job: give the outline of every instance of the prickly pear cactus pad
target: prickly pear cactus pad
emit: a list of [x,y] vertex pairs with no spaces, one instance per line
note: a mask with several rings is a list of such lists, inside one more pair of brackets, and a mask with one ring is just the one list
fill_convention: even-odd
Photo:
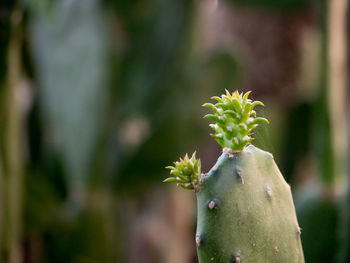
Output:
[[241,152],[232,154],[228,153],[223,153],[214,166],[204,177],[197,193],[197,205],[198,213],[196,239],[199,262],[204,263],[214,262],[219,263],[240,262],[279,263],[304,262],[303,254],[300,237],[300,230],[296,216],[290,188],[279,171],[270,153],[261,150],[250,144]]
[[222,148],[226,147],[235,151],[241,151],[249,143],[254,140],[250,135],[253,129],[257,127],[259,123],[268,123],[267,119],[260,117],[256,117],[256,113],[254,110],[255,106],[264,105],[262,102],[248,99],[250,92],[239,94],[237,90],[231,95],[226,89],[226,94],[219,97],[215,96],[211,98],[217,100],[217,104],[206,103],[202,105],[211,108],[214,114],[208,114],[203,117],[213,120],[216,123],[208,125],[216,132],[211,135],[218,143]]
[[203,106],[210,107],[214,113],[205,116],[216,123],[210,125],[216,133],[212,135],[223,148],[223,153],[214,166],[207,174],[201,174],[201,162],[195,158],[195,153],[190,159],[187,155],[173,166],[168,167],[171,171],[171,177],[164,181],[169,182],[174,182],[183,188],[195,190],[197,197],[197,229],[195,239],[199,259],[199,263],[240,263],[244,262],[255,263],[304,263],[304,258],[300,238],[301,230],[298,224],[291,193],[290,186],[286,183],[271,154],[257,148],[249,143],[253,140],[250,136],[253,129],[261,122],[268,123],[266,119],[257,117],[253,107],[264,104],[248,99],[249,93],[241,94],[237,92],[230,94],[227,90],[225,95],[218,97],[212,97],[218,101],[215,105],[207,103]]

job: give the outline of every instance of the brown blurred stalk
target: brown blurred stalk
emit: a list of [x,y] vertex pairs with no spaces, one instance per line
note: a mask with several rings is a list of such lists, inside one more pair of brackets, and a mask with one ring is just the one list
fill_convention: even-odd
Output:
[[[329,67],[328,90],[328,94],[330,109],[330,121],[332,129],[331,137],[334,155],[334,172],[339,180],[335,182],[335,186],[338,190],[339,194],[343,195],[345,191],[350,189],[345,189],[349,185],[349,178],[347,178],[348,171],[347,171],[349,159],[348,125],[349,115],[347,101],[348,97],[347,88],[347,75],[348,67],[347,62],[348,56],[347,43],[348,45],[347,32],[348,6],[348,0],[332,0],[329,4],[329,9],[328,26],[329,32],[328,55]],[[338,255],[337,262],[349,262],[349,246],[350,242],[349,235],[349,226],[350,218],[348,208],[348,199],[344,198],[341,204],[342,209],[341,220],[339,231],[340,239],[340,246],[338,250]]]
[[[328,29],[329,29],[328,58],[329,63],[328,92],[328,96],[330,113],[331,135],[332,144],[334,155],[334,172],[340,180],[340,182],[335,182],[338,186],[345,186],[344,182],[346,175],[347,153],[347,82],[347,41],[346,36],[347,12],[348,0],[332,0],[329,4]],[[342,192],[345,190],[344,187],[340,187]]]

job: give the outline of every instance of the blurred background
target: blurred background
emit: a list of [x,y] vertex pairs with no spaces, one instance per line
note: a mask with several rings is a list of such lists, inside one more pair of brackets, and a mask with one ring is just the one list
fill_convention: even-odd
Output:
[[195,193],[162,183],[169,172],[163,167],[196,149],[205,173],[214,163],[222,150],[209,135],[208,121],[202,118],[208,111],[200,106],[212,96],[222,94],[226,90],[252,91],[252,98],[262,100],[266,105],[257,112],[270,120],[270,124],[259,127],[255,133],[255,145],[273,153],[278,166],[292,188],[300,225],[306,262],[350,262],[350,205],[348,160],[349,116],[348,93],[349,59],[348,52],[348,0],[70,0],[1,0],[0,8],[0,262],[9,263],[75,262],[80,263],[107,262],[146,263],[196,263],[197,259],[194,240],[196,220]]

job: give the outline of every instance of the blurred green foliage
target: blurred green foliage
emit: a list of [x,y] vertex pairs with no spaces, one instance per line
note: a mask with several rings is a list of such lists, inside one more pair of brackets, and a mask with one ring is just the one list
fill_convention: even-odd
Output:
[[[207,111],[200,106],[215,94],[220,94],[226,89],[243,91],[247,78],[246,69],[250,54],[242,52],[233,38],[222,31],[223,44],[203,49],[203,12],[206,3],[193,0],[104,0],[62,0],[27,0],[18,2],[6,0],[0,3],[0,138],[1,230],[0,234],[1,262],[20,262],[10,259],[9,234],[13,230],[6,225],[9,221],[8,208],[15,202],[10,197],[8,179],[12,176],[8,171],[8,141],[9,113],[14,109],[19,113],[16,120],[20,124],[16,131],[22,141],[21,150],[14,158],[22,161],[17,168],[23,171],[23,182],[18,187],[22,196],[21,214],[16,215],[20,223],[16,226],[21,235],[18,244],[23,262],[128,262],[128,242],[132,237],[133,225],[143,221],[139,218],[150,206],[145,207],[146,202],[155,203],[164,197],[154,193],[167,173],[164,167],[178,156],[199,149],[199,156],[207,161],[206,168],[215,159],[219,149],[209,136],[208,121],[201,119]],[[282,172],[293,186],[303,186],[303,180],[297,176],[299,162],[308,155],[313,156],[321,170],[312,191],[299,191],[298,200],[309,200],[310,194],[323,181],[325,188],[332,187],[336,176],[332,171],[332,158],[326,87],[328,71],[326,57],[327,46],[325,1],[295,0],[232,0],[219,3],[219,7],[245,6],[249,10],[259,11],[272,10],[271,15],[291,17],[295,14],[315,10],[317,23],[311,25],[322,32],[322,65],[317,96],[310,100],[298,99],[286,106],[273,96],[267,98],[266,117],[272,119],[269,128],[257,129],[256,144],[274,153],[277,161],[282,163]],[[324,199],[324,194],[316,194],[309,202],[300,202],[297,211],[300,217],[307,262],[322,262],[322,257],[333,258],[338,249],[337,234],[341,211],[338,199]],[[9,55],[15,31],[19,47],[15,53],[19,57],[20,63],[11,69]],[[21,73],[15,81],[19,86],[9,86],[10,73],[17,70]],[[313,241],[319,228],[327,229],[327,233],[318,236],[319,243]],[[8,90],[14,91],[16,98],[8,99]],[[292,41],[300,41],[297,34]],[[324,253],[316,253],[322,248]]]

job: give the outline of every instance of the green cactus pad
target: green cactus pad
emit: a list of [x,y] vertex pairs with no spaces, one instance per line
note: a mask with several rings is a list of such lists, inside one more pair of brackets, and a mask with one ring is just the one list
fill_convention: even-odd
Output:
[[202,105],[205,107],[210,107],[214,113],[203,116],[214,121],[214,123],[209,125],[216,133],[210,135],[218,142],[218,144],[223,148],[229,148],[235,151],[241,151],[254,139],[250,136],[252,131],[257,127],[259,123],[268,123],[267,119],[259,117],[256,117],[256,113],[254,110],[255,106],[264,105],[261,101],[253,101],[248,98],[250,91],[244,94],[239,94],[237,90],[231,94],[226,89],[226,94],[219,97],[215,96],[211,98],[217,100],[217,104],[206,103]]
[[289,185],[285,181],[273,159],[272,155],[249,144],[243,151],[236,153],[223,153],[209,173],[203,177],[202,182],[197,193],[197,206],[198,212],[196,240],[199,262],[204,263],[254,262],[265,263],[303,263],[304,259],[300,236],[301,232],[297,220],[295,210]]
[[164,182],[175,182],[180,186],[186,189],[195,190],[198,188],[200,182],[201,176],[201,161],[198,159],[196,159],[196,153],[195,151],[190,159],[187,153],[183,159],[180,158],[180,161],[174,162],[175,166],[171,166],[165,167],[171,170],[170,173],[174,177],[170,177],[164,180]]

